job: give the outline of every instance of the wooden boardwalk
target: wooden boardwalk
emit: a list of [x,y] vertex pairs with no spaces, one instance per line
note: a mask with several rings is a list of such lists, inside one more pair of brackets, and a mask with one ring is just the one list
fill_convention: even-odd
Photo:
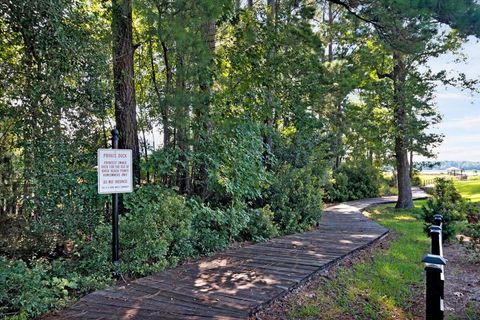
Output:
[[[314,231],[277,238],[264,243],[249,245],[240,248],[227,250],[210,257],[130,282],[125,285],[99,291],[89,294],[67,309],[51,315],[48,319],[246,319],[262,306],[287,293],[333,262],[368,245],[388,232],[388,230],[363,216],[360,211],[366,207],[375,204],[395,201],[396,196],[348,202],[333,206],[325,211],[318,228]],[[415,188],[413,197],[421,198],[427,195]]]

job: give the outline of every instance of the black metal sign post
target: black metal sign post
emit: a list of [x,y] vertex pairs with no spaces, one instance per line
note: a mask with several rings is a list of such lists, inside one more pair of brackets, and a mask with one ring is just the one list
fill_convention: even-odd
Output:
[[[119,210],[119,197],[118,193],[113,193],[112,196],[112,261],[115,265],[119,263],[119,234],[118,230]],[[112,149],[118,149],[119,133],[118,129],[112,129]]]
[[[121,207],[121,198],[120,193],[128,193],[133,192],[133,180],[132,153],[132,149],[119,149],[119,132],[116,128],[111,131],[112,137],[112,145],[111,149],[97,149],[98,194],[112,194],[112,240],[111,244],[112,250],[112,261],[115,266],[120,262],[119,233],[119,215]],[[114,265],[114,272],[117,269]]]

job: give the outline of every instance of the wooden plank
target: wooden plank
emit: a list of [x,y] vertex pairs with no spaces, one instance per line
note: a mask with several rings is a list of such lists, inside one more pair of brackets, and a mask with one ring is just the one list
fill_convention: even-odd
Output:
[[322,260],[311,257],[313,258],[311,260],[292,258],[285,256],[281,256],[277,257],[273,255],[266,255],[264,254],[260,256],[254,256],[256,254],[239,252],[238,252],[228,254],[233,255],[244,258],[249,259],[255,259],[259,261],[272,262],[280,262],[289,263],[293,265],[301,265],[306,266],[321,267],[330,260],[328,259]]
[[[392,197],[349,202],[328,208],[323,215],[318,228],[301,234],[295,234],[273,239],[267,242],[247,245],[236,249],[232,249],[175,268],[133,281],[126,285],[99,291],[88,295],[66,310],[52,314],[44,319],[199,319],[247,319],[251,310],[284,294],[331,262],[371,242],[385,233],[387,229],[363,216],[359,210],[376,203],[394,200]],[[424,197],[421,193],[415,191],[415,197]]]
[[[137,284],[132,284],[129,288],[121,291],[117,290],[103,291],[101,293],[101,298],[107,299],[111,304],[113,300],[119,306],[133,306],[136,308],[146,310],[161,310],[172,314],[176,314],[180,313],[185,314],[193,314],[206,317],[220,316],[235,317],[241,317],[243,314],[231,309],[215,307],[207,303],[196,302],[191,299],[185,299],[188,297],[183,295],[182,299],[178,299],[178,293],[175,295],[176,299],[174,299],[160,290],[154,290],[155,292],[150,294],[146,294],[145,290],[140,290],[140,286]],[[103,299],[98,299],[98,296],[92,296],[93,301],[100,301]]]
[[185,285],[175,285],[171,280],[169,281],[164,278],[153,278],[147,280],[152,283],[157,282],[166,285],[171,285],[165,289],[168,292],[176,292],[195,295],[197,297],[222,298],[224,302],[228,301],[234,304],[235,308],[245,307],[249,308],[256,303],[259,299],[245,297],[238,295],[231,295],[224,293],[216,291],[210,292],[199,292],[195,290],[192,291],[192,286],[187,284]]

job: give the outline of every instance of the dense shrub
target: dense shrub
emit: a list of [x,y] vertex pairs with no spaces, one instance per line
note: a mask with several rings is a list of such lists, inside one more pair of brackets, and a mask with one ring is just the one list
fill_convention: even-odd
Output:
[[196,250],[201,253],[211,252],[226,247],[232,240],[236,239],[241,232],[248,225],[249,217],[244,209],[232,207],[224,210],[211,208],[201,203],[191,199],[190,204],[193,214],[193,223],[192,228],[193,232],[192,239]]
[[467,248],[471,255],[474,260],[480,261],[480,206],[476,203],[468,202],[465,207],[466,215],[467,220],[468,224],[465,229],[464,232],[466,236],[471,237]]
[[269,189],[268,200],[273,204],[254,209],[239,201],[224,207],[212,207],[194,198],[189,200],[172,190],[153,185],[142,186],[133,193],[124,195],[124,202],[127,213],[119,218],[120,233],[121,263],[114,267],[111,262],[111,224],[107,221],[102,222],[103,216],[98,217],[96,228],[91,231],[86,228],[69,241],[71,248],[68,254],[62,253],[63,257],[52,261],[42,260],[33,261],[29,264],[21,260],[10,260],[0,257],[0,317],[7,314],[21,319],[35,317],[53,309],[62,307],[79,296],[104,287],[113,283],[112,271],[115,267],[126,277],[142,276],[172,266],[185,259],[227,247],[231,241],[242,240],[262,241],[283,233],[289,233],[308,229],[320,219],[322,205],[321,182],[309,167],[295,168],[286,165],[281,167],[276,179],[276,187]]
[[8,260],[0,256],[0,318],[7,316],[14,316],[18,319],[25,319],[38,316],[54,308],[60,308],[79,295],[92,291],[104,286],[110,282],[108,278],[92,274],[85,274],[81,275],[75,272],[66,272],[67,267],[64,261],[60,259],[50,262],[40,260],[32,262],[30,266],[22,260]]
[[465,208],[466,218],[468,223],[471,224],[479,224],[480,222],[480,205],[476,203],[470,202],[468,202]]
[[279,234],[278,226],[274,221],[274,212],[271,210],[269,205],[265,206],[265,207],[257,209],[252,209],[248,211],[249,219],[248,225],[242,232],[242,238],[246,240],[251,240],[257,242],[264,241],[276,236]]
[[412,186],[420,186],[422,185],[422,181],[419,175],[418,174],[414,174],[413,178],[412,176],[411,182]]
[[[121,258],[120,271],[127,276],[138,276],[161,270],[195,254],[191,240],[191,234],[192,212],[184,197],[177,195],[171,190],[167,190],[155,185],[141,187],[132,194],[125,195],[124,200],[127,213],[120,217],[119,223]],[[110,247],[111,235],[111,224],[104,223],[98,226],[92,240],[84,244],[82,252],[82,259],[79,263],[83,270],[89,269],[99,273],[109,272],[111,251]]]
[[200,160],[209,162],[209,187],[211,195],[209,200],[225,205],[234,202],[260,198],[264,189],[268,187],[269,183],[269,174],[265,168],[263,150],[264,150],[262,136],[260,130],[260,126],[249,121],[235,124],[227,120],[222,125],[215,128],[212,133],[211,141],[208,146],[209,152],[207,158]]
[[331,202],[339,202],[358,199],[378,197],[381,185],[381,178],[380,171],[369,163],[359,163],[357,164],[343,164],[333,175],[333,180],[326,187],[326,199]]
[[275,182],[270,189],[270,201],[271,207],[274,212],[274,221],[279,226],[281,233],[293,233],[308,229],[319,221],[322,211],[322,192],[320,179],[312,173],[310,167],[298,168],[293,168],[287,165],[283,165],[278,171]]
[[465,235],[469,237],[470,237],[470,241],[467,247],[473,259],[480,261],[480,223],[476,223],[472,224],[468,224],[465,230]]
[[[171,190],[163,189],[157,186],[147,186],[142,188],[130,197],[126,197],[125,204],[130,213],[126,216],[125,223],[129,222],[131,228],[135,231],[146,233],[150,230],[145,230],[145,227],[150,228],[152,233],[151,238],[154,239],[155,233],[167,243],[167,247],[166,256],[170,264],[176,264],[178,261],[183,260],[193,254],[192,244],[189,240],[191,236],[192,213],[184,197],[178,195]],[[152,220],[151,225],[147,226],[144,224],[150,219]],[[135,228],[132,224],[138,224]]]
[[442,178],[437,178],[435,181],[435,188],[434,186],[432,197],[428,199],[426,203],[422,208],[423,216],[426,223],[425,230],[427,232],[430,225],[434,222],[433,216],[440,213],[443,217],[442,234],[444,242],[455,236],[455,226],[456,222],[461,221],[465,219],[465,211],[466,203],[454,186],[453,181]]

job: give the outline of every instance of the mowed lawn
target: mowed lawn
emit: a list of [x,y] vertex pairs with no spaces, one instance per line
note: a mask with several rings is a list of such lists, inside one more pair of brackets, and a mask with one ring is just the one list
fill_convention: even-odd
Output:
[[[339,268],[334,277],[327,281],[322,281],[312,286],[289,299],[288,304],[287,319],[338,319],[340,314],[342,319],[409,319],[423,318],[424,265],[421,261],[422,257],[429,251],[430,240],[423,231],[424,222],[421,216],[421,207],[425,204],[426,200],[415,201],[415,208],[411,210],[395,210],[392,204],[378,206],[365,212],[372,219],[390,229],[394,239],[387,248],[375,250],[369,258],[347,267]],[[455,184],[462,196],[473,201],[480,201],[480,178],[466,181],[456,181]],[[477,319],[478,313],[472,318],[467,319]]]
[[429,183],[427,184],[433,183],[436,178],[450,179],[454,181],[456,187],[463,197],[472,201],[476,202],[480,202],[480,177],[469,177],[469,179],[465,181],[457,180],[453,176],[444,174],[420,174],[419,176],[422,183]]
[[423,221],[420,217],[420,209],[425,201],[415,201],[415,209],[398,211],[393,208],[393,204],[377,206],[366,213],[374,220],[390,229],[395,240],[385,249],[376,251],[371,259],[358,262],[347,268],[340,268],[332,279],[317,286],[314,285],[305,292],[295,296],[288,303],[289,309],[287,319],[338,319],[338,315],[349,315],[342,319],[409,319],[416,316],[421,316],[423,311],[418,309],[418,301],[421,301],[423,293],[418,289],[424,286],[424,267],[420,259],[428,252],[430,241],[423,231]]
[[479,202],[480,200],[480,178],[477,177],[477,178],[465,181],[455,181],[455,185],[457,189],[461,194],[464,198],[469,199],[475,202]]

